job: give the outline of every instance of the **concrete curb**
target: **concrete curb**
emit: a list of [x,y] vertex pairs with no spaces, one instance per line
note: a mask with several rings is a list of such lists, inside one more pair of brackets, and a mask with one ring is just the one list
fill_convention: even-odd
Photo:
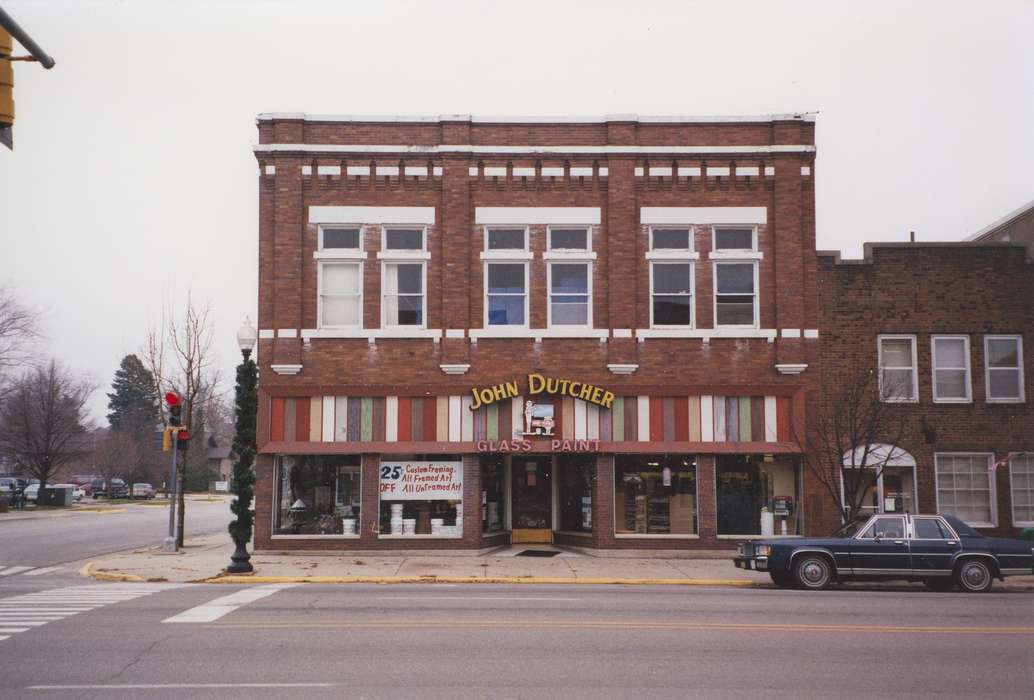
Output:
[[126,582],[148,582],[144,578],[136,575],[120,573],[113,573],[97,571],[93,571],[93,566],[98,562],[89,562],[78,571],[79,575],[85,577],[103,581]]
[[354,583],[377,584],[429,583],[472,584],[544,584],[625,585],[704,586],[753,587],[761,585],[753,581],[740,579],[684,579],[662,578],[580,578],[558,577],[514,577],[496,576],[490,577],[456,576],[267,576],[242,575],[223,575],[202,580],[206,583],[230,583],[234,584],[255,583]]

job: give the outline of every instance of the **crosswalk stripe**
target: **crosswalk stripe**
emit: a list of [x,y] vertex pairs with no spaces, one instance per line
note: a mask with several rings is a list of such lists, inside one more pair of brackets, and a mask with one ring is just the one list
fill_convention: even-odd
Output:
[[290,588],[298,584],[270,584],[246,589],[214,599],[207,603],[189,609],[162,621],[164,623],[201,623],[214,621],[234,611],[243,605],[262,599],[286,588]]
[[0,576],[8,576],[30,570],[35,567],[21,566],[10,566],[0,571]]
[[23,575],[32,576],[36,576],[45,574],[60,570],[63,567],[57,566],[48,567],[40,568],[27,572]]

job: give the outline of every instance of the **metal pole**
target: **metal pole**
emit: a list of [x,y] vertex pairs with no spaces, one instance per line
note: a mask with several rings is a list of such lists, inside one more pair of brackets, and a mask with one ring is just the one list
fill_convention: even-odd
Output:
[[0,8],[0,26],[8,31],[44,68],[49,69],[55,65],[54,59],[47,54],[17,23],[7,12]]
[[175,524],[176,502],[175,494],[177,481],[177,475],[178,431],[174,430],[172,434],[172,456],[169,483],[166,490],[169,501],[169,518],[168,535],[164,542],[164,551],[169,552],[177,552],[175,532]]

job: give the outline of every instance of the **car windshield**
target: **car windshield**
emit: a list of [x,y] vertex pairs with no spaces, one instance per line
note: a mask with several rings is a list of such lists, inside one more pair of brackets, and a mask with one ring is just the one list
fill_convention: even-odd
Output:
[[844,524],[831,534],[830,537],[835,538],[852,538],[864,524],[868,521],[869,517],[858,517]]

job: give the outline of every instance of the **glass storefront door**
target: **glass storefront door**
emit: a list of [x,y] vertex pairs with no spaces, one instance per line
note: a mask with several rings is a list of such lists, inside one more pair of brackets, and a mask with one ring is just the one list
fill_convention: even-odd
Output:
[[552,543],[553,467],[551,457],[535,456],[513,456],[511,464],[512,526],[512,543]]

